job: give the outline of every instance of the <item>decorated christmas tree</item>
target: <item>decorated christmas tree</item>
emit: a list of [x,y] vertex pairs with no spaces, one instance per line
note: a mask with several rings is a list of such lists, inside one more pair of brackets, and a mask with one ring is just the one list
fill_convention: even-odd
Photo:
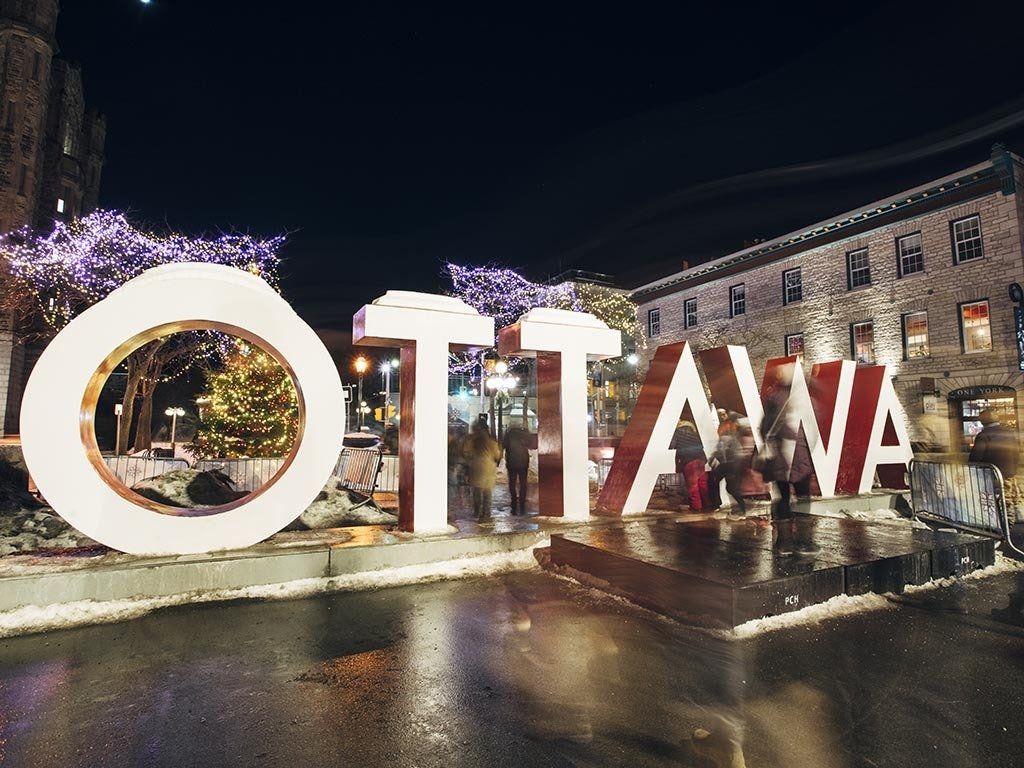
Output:
[[202,458],[275,457],[287,455],[296,437],[298,422],[298,405],[296,392],[290,376],[271,356],[251,344],[240,342],[227,358],[223,368],[207,371],[204,405],[193,448],[196,455]]

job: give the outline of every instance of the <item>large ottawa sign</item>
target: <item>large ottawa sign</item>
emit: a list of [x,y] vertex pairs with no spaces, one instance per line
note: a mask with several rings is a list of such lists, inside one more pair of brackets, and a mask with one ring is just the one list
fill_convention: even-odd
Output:
[[[22,408],[21,437],[26,462],[39,489],[56,511],[82,532],[115,549],[140,554],[184,554],[250,546],[288,525],[315,499],[335,466],[344,431],[345,405],[337,368],[313,330],[260,278],[226,266],[185,263],[157,267],[132,280],[74,319],[46,348],[29,379]],[[269,352],[292,376],[299,395],[300,434],[280,470],[263,488],[238,502],[207,510],[170,509],[139,496],[114,479],[98,450],[93,422],[96,401],[105,379],[135,348],[168,333],[198,329],[220,330],[249,340]],[[447,365],[450,350],[492,346],[496,324],[456,298],[391,290],[355,314],[353,328],[355,344],[401,348],[400,527],[413,532],[438,531],[447,527]],[[679,414],[688,406],[706,450],[715,448],[717,422],[712,403],[749,416],[757,445],[766,385],[758,390],[745,349],[736,345],[699,352],[708,381],[706,390],[689,345],[681,343],[659,347],[596,507],[599,514],[620,515],[645,510],[659,474],[675,471],[670,441]],[[903,414],[884,366],[858,367],[848,360],[818,364],[808,379],[794,357],[770,360],[764,381],[791,380],[788,412],[806,437],[821,495],[866,492],[876,472],[897,471],[896,484],[911,456]],[[538,388],[540,501],[542,514],[583,520],[589,513],[586,362],[621,355],[620,335],[588,313],[536,308],[498,334],[500,353],[536,357]]]

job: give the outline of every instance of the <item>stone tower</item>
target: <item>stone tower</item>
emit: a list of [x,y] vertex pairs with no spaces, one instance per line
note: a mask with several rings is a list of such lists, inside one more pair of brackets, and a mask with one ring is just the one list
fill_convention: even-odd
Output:
[[56,47],[55,34],[59,5],[58,0],[0,0],[0,127],[0,233],[35,222],[44,165],[44,142],[50,100],[52,64]]

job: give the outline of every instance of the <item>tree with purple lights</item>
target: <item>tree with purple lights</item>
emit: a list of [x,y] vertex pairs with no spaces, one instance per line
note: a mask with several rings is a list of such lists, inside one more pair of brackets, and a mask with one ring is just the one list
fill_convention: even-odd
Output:
[[[469,267],[448,263],[445,268],[452,284],[451,294],[461,299],[481,313],[495,318],[497,330],[514,323],[530,309],[541,307],[590,312],[608,325],[638,340],[642,339],[637,322],[635,304],[626,293],[606,286],[587,283],[563,282],[551,285],[532,282],[513,270],[495,266]],[[453,373],[471,374],[480,363],[476,358],[452,353],[450,369]]]
[[[118,287],[152,267],[179,262],[200,262],[222,264],[250,271],[278,289],[279,250],[284,237],[261,239],[239,234],[226,234],[213,238],[198,238],[177,234],[159,235],[136,228],[121,212],[97,211],[82,218],[56,224],[51,232],[37,232],[26,228],[0,237],[0,260],[3,268],[5,288],[0,305],[24,327],[37,329],[42,336],[55,334],[76,315],[107,296]],[[118,453],[126,452],[137,398],[140,402],[133,449],[151,448],[152,397],[157,383],[181,375],[196,362],[224,356],[224,338],[212,332],[194,331],[165,337],[145,344],[126,358],[127,382],[123,402],[123,424]]]

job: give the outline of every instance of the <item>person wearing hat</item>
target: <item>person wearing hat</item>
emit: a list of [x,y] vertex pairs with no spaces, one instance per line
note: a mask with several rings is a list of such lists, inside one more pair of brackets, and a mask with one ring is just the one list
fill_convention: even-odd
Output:
[[998,414],[990,409],[985,409],[978,415],[983,428],[977,436],[969,456],[969,461],[989,463],[998,467],[1003,476],[1004,481],[1009,481],[1017,474],[1019,446],[1017,436],[1015,431],[1000,424]]

